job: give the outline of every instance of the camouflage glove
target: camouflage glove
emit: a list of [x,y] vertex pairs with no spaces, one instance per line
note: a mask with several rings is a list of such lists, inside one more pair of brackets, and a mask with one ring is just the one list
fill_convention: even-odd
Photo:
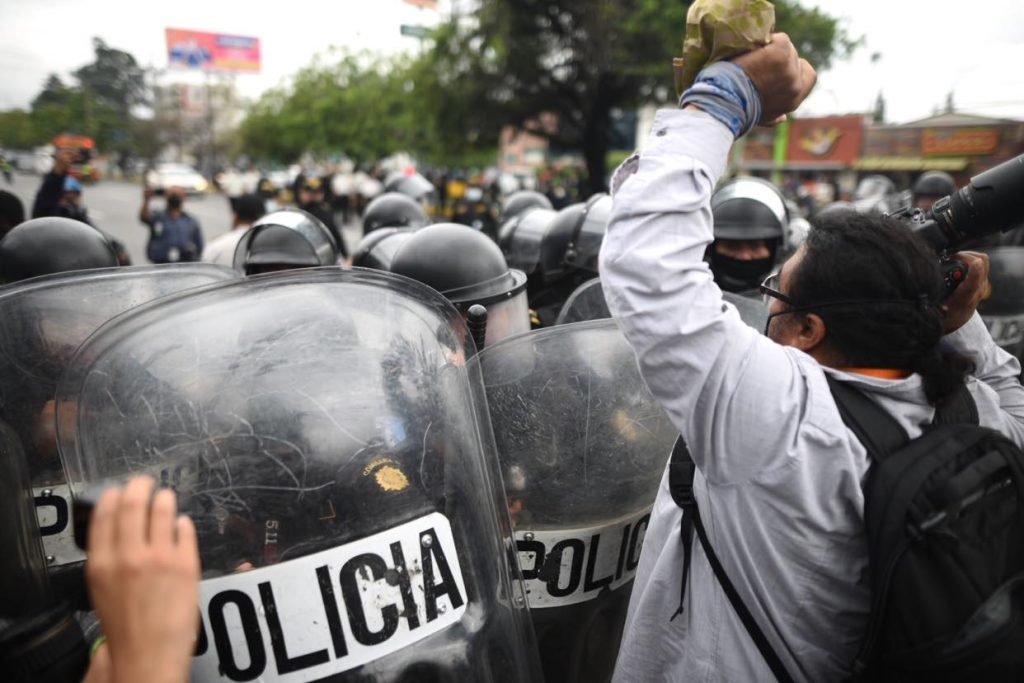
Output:
[[729,59],[770,43],[775,21],[774,5],[767,0],[695,0],[688,10],[683,49],[683,57],[672,59],[677,97],[681,96],[695,81],[698,73],[707,65],[717,61]]

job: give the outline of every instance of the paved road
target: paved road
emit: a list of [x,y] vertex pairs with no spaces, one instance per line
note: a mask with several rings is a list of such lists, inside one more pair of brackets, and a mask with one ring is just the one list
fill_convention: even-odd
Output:
[[[147,264],[145,249],[149,230],[137,218],[142,199],[141,185],[117,181],[102,181],[84,188],[83,201],[95,225],[106,231],[125,244],[133,263],[137,265]],[[185,199],[185,210],[194,216],[200,223],[204,238],[207,242],[229,230],[231,225],[231,214],[227,198],[217,193]],[[0,189],[7,189],[20,197],[25,206],[26,216],[30,215],[33,201],[42,179],[39,175],[15,174],[13,187],[0,180]],[[358,242],[361,232],[357,225],[351,224],[345,227],[346,242],[351,252]],[[158,197],[150,202],[153,209],[163,208],[163,200]]]

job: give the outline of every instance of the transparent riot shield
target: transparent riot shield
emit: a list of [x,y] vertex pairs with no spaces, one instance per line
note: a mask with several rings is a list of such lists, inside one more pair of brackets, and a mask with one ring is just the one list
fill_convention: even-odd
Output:
[[562,309],[559,313],[555,324],[559,325],[592,320],[606,319],[611,317],[601,286],[600,278],[594,278],[585,282],[576,289],[566,301]]
[[[557,318],[556,325],[602,319],[611,317],[603,292],[599,278],[594,278],[580,285],[567,300]],[[761,301],[757,299],[729,292],[722,292],[723,300],[736,308],[742,320],[750,326],[760,331],[764,331],[768,313],[767,309]]]
[[989,257],[990,268],[989,273],[990,294],[978,305],[978,311],[987,325],[994,341],[1003,348],[1018,358],[1024,360],[1024,247],[999,247],[985,250]]
[[201,624],[191,680],[527,681],[536,673],[536,654],[520,584],[512,582],[511,537],[486,412],[477,406],[483,391],[477,368],[464,361],[473,347],[459,313],[439,295],[420,284],[382,272],[323,268],[257,277],[174,298],[137,310],[101,330],[81,348],[62,384],[58,406],[61,448],[73,490],[146,472],[178,491],[180,508],[196,522],[202,559]]
[[57,384],[67,364],[80,344],[101,325],[124,311],[152,300],[186,289],[237,278],[237,274],[226,268],[209,264],[193,263],[66,272],[24,281],[0,288],[0,406],[0,419],[8,424],[18,436],[26,456],[33,486],[45,552],[52,570],[83,561],[84,555],[73,543],[70,499],[56,444],[54,410]]
[[605,681],[611,677],[650,511],[677,433],[647,390],[639,374],[633,352],[612,319],[537,330],[488,347],[471,362],[481,366],[524,579],[547,681]]

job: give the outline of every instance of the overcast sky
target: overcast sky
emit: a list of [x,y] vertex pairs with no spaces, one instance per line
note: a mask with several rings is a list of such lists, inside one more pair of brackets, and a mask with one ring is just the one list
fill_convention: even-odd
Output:
[[[254,0],[169,0],[162,2],[131,0],[0,0],[0,108],[27,106],[51,71],[64,76],[92,59],[91,36],[100,36],[111,45],[131,52],[143,66],[166,67],[164,28],[169,27],[258,36],[262,42],[263,71],[258,75],[238,75],[236,83],[244,95],[254,97],[308,63],[313,56],[335,46],[389,51],[416,50],[417,42],[398,33],[402,23],[434,23],[438,13],[412,7],[399,0],[304,0],[297,2]],[[817,89],[800,112],[806,115],[870,111],[880,89],[885,95],[889,120],[903,122],[930,115],[952,89],[957,109],[974,113],[1024,119],[1024,38],[1024,3],[1020,0],[974,0],[965,3],[948,0],[801,0],[842,18],[850,34],[865,37],[865,44],[848,60],[839,62],[821,76]],[[160,81],[189,80],[189,76],[177,72],[162,76]],[[666,65],[666,84],[672,80]]]

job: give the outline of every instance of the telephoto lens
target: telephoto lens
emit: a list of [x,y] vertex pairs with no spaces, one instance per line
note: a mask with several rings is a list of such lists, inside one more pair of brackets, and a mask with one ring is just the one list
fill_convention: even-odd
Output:
[[948,196],[936,201],[932,209],[933,222],[929,220],[920,226],[919,231],[932,245],[940,249],[954,250],[966,242],[1015,228],[1024,223],[1024,155],[1020,155],[974,177],[967,186]]

